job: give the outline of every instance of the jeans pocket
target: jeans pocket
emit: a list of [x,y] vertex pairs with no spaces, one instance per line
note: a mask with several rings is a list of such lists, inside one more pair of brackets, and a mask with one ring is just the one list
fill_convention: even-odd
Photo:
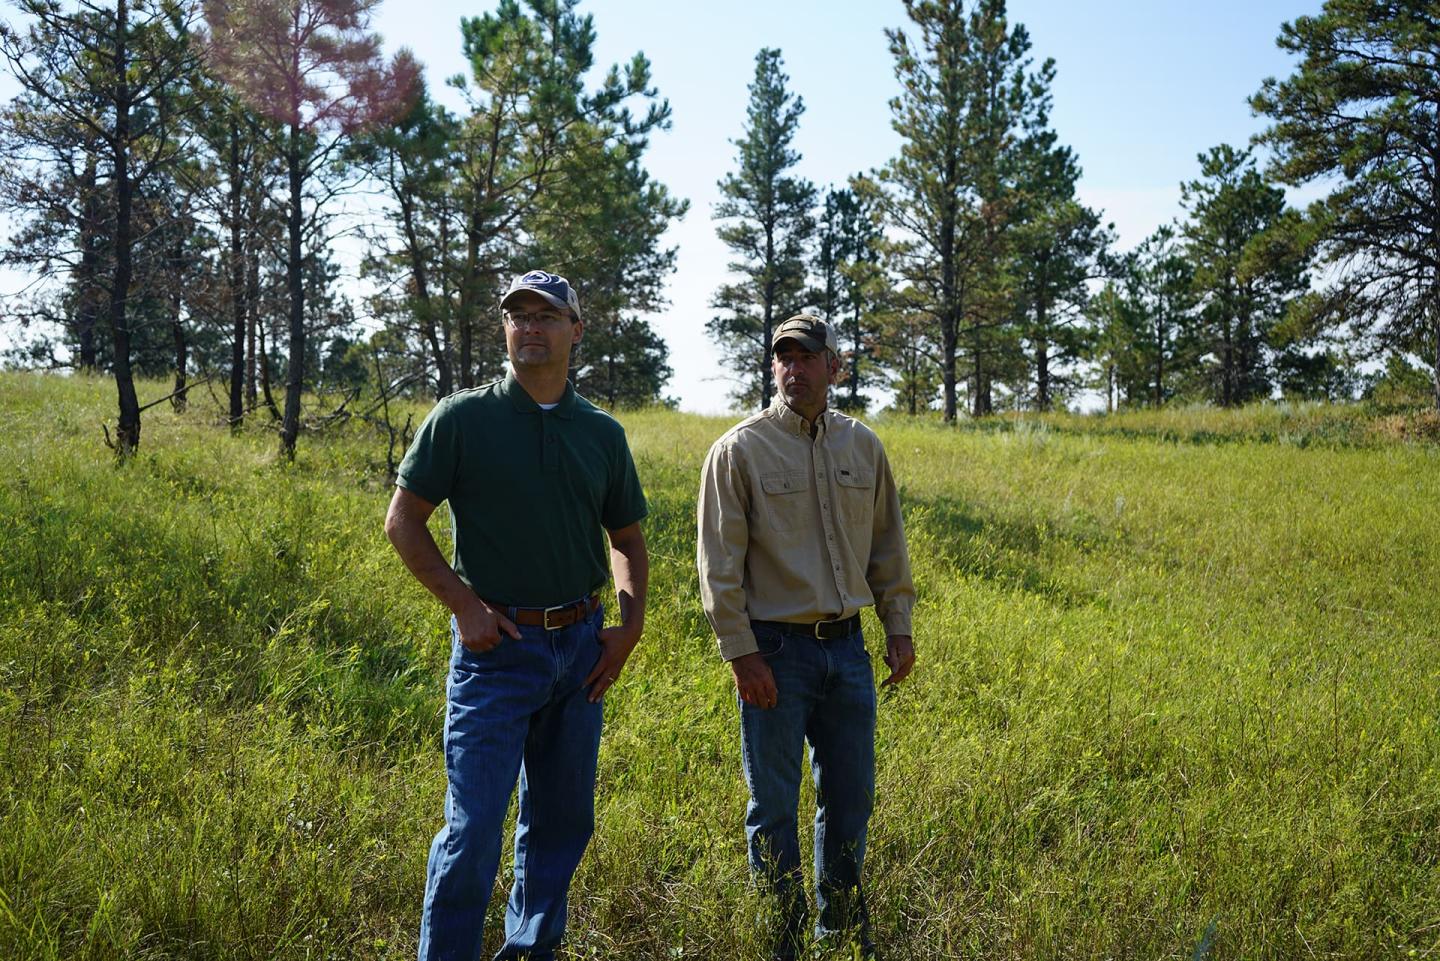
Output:
[[770,628],[755,628],[754,633],[759,653],[767,659],[775,657],[784,649],[785,637],[784,633]]
[[452,645],[451,668],[459,671],[473,673],[494,670],[506,659],[516,641],[502,631],[498,643],[489,649],[482,651],[468,647],[461,642],[456,621],[452,616],[450,630]]

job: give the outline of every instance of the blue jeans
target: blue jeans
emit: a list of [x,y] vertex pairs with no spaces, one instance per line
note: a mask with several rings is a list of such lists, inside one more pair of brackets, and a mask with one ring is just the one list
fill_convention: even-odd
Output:
[[560,631],[521,626],[519,641],[506,637],[492,650],[480,654],[460,645],[454,619],[444,741],[448,786],[444,824],[430,848],[419,947],[419,961],[477,961],[486,911],[498,868],[503,823],[518,776],[519,794],[514,850],[514,880],[505,917],[506,940],[495,959],[550,960],[564,935],[569,883],[593,832],[595,776],[602,723],[602,704],[589,704],[583,680],[598,660],[603,610]]
[[758,646],[774,674],[778,694],[776,706],[767,710],[740,702],[744,772],[750,793],[746,821],[750,868],[765,889],[777,896],[783,939],[795,940],[804,925],[804,889],[798,837],[798,811],[803,742],[808,741],[817,802],[814,824],[814,856],[817,908],[816,938],[825,939],[859,926],[862,945],[870,946],[860,882],[868,821],[873,808],[876,695],[873,671],[860,629],[845,637],[828,641],[754,624]]

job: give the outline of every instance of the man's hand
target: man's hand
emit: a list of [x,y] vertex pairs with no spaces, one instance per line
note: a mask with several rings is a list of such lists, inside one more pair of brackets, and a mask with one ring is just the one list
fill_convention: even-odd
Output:
[[455,615],[462,645],[475,652],[488,652],[500,643],[502,633],[515,640],[521,637],[515,624],[483,601],[471,594],[473,602],[467,603]]
[[907,635],[887,635],[887,651],[883,658],[884,662],[891,670],[890,676],[882,683],[881,687],[888,687],[899,683],[905,679],[913,669],[916,659],[911,636]]
[[761,653],[755,652],[734,658],[730,662],[741,701],[763,709],[773,708],[779,699],[772,670]]
[[589,703],[595,703],[601,700],[604,694],[617,680],[629,656],[639,641],[639,632],[626,624],[602,629],[599,633],[600,657],[584,683],[590,686]]

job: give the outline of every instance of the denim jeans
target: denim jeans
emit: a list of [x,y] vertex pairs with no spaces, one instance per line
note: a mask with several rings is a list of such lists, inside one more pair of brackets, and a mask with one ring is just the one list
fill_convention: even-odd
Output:
[[499,862],[503,822],[518,776],[519,794],[514,850],[514,880],[505,917],[506,940],[495,959],[551,960],[564,935],[569,883],[593,832],[595,777],[602,722],[602,705],[589,703],[583,681],[599,657],[598,633],[604,621],[603,610],[560,631],[521,626],[519,641],[503,636],[498,646],[480,654],[461,645],[453,618],[444,744],[448,785],[444,824],[430,848],[419,948],[419,961],[476,961],[481,949],[482,929]]
[[782,940],[796,941],[804,926],[804,889],[798,837],[798,811],[803,742],[808,741],[817,802],[814,824],[814,859],[818,916],[814,934],[823,941],[858,927],[862,945],[869,949],[869,934],[860,885],[868,821],[873,807],[876,695],[873,671],[860,629],[845,637],[828,641],[754,624],[758,646],[774,674],[778,694],[776,706],[767,710],[741,702],[743,765],[750,796],[746,819],[750,868],[765,889],[776,895]]

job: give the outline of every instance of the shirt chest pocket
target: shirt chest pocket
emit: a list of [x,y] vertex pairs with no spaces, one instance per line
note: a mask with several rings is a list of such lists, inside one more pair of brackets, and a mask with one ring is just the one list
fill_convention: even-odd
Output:
[[868,526],[873,522],[875,476],[873,470],[861,467],[838,466],[834,473],[837,492],[840,499],[841,519],[848,527]]
[[773,530],[780,531],[792,531],[804,528],[807,522],[809,502],[809,480],[806,471],[794,470],[762,473],[761,480],[765,516]]

